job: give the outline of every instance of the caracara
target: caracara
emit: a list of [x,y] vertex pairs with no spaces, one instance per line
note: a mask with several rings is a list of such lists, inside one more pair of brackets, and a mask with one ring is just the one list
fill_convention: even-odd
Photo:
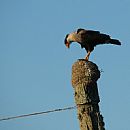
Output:
[[77,31],[71,33],[66,35],[65,40],[65,42],[64,40],[66,46],[68,47],[66,48],[69,48],[71,43],[74,42],[76,42],[80,44],[81,46],[81,48],[85,48],[87,52],[87,57],[86,55],[85,60],[87,60],[88,62],[90,54],[94,49],[95,46],[101,44],[108,44],[121,45],[121,42],[120,41],[116,39],[112,39],[109,35],[103,34],[98,31],[89,30],[81,29],[77,29]]

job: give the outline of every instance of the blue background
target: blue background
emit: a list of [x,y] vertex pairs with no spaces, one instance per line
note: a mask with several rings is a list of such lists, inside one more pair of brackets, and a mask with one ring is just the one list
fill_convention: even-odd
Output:
[[[130,69],[130,11],[130,0],[90,0],[22,0],[0,0],[0,118],[49,110],[71,106],[75,105],[73,94],[73,89],[71,85],[71,69],[72,65],[77,59],[85,57],[86,53],[84,49],[81,49],[79,45],[75,43],[72,44],[70,49],[66,49],[64,42],[65,35],[79,28],[98,30],[104,33],[110,34],[113,38],[117,38],[122,42],[122,46],[105,45],[101,46],[97,46],[90,56],[90,60],[97,64],[104,72],[101,73],[101,77],[98,81],[98,85],[101,102],[99,102],[101,113],[104,117],[105,125],[106,129],[111,130],[130,130],[130,75],[129,77]],[[0,130],[53,130],[51,129],[59,130],[74,129],[79,130],[79,122],[78,122],[76,110],[71,110],[62,112],[36,116],[0,122]]]

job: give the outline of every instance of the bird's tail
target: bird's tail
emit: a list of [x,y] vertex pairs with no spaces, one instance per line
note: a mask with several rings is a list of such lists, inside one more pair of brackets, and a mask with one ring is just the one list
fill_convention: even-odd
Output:
[[115,39],[111,39],[110,38],[109,43],[117,45],[121,45],[121,42],[119,40]]

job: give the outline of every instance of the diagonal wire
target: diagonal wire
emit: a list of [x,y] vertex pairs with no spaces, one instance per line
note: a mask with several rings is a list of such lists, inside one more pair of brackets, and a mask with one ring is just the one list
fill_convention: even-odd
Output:
[[0,121],[10,120],[18,118],[22,118],[32,116],[44,114],[56,112],[68,110],[74,109],[77,107],[75,106],[71,106],[73,107],[69,107],[57,109],[45,111],[32,113],[28,114],[21,115],[15,116],[10,117],[0,118]]

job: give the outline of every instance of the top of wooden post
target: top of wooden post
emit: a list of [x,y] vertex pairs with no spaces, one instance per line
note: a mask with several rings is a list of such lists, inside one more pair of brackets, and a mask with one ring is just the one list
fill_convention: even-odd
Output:
[[95,82],[100,78],[100,71],[98,70],[98,66],[94,63],[90,61],[87,61],[83,59],[80,59],[74,63],[72,67],[72,86],[75,87],[79,84],[86,84],[90,83]]

